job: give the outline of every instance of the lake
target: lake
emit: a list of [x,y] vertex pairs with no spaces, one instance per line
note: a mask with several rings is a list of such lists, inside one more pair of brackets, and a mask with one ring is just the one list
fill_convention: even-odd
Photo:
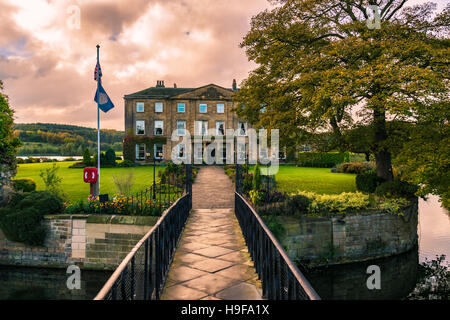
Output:
[[[419,240],[418,247],[406,253],[386,258],[357,263],[346,264],[337,266],[333,266],[304,271],[305,275],[322,299],[366,300],[379,299],[405,299],[415,288],[418,280],[419,272],[419,263],[433,259],[442,254],[446,254],[446,261],[450,266],[450,213],[442,207],[437,196],[428,196],[427,201],[419,198],[419,219],[418,230]],[[381,290],[367,290],[366,281],[369,276],[366,272],[368,265],[379,265],[381,272]]]

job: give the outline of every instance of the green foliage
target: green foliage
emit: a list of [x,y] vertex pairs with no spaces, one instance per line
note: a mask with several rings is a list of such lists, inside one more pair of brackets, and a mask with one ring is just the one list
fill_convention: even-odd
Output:
[[252,191],[253,183],[253,174],[249,172],[249,174],[243,174],[242,185],[241,184],[241,189],[243,193],[248,193],[251,189]]
[[39,175],[43,181],[45,186],[45,189],[50,192],[61,198],[65,197],[64,193],[61,187],[61,184],[62,178],[58,176],[57,172],[59,168],[54,162],[52,166],[53,167],[48,167],[40,171]]
[[344,193],[333,195],[321,195],[309,192],[301,192],[298,194],[308,197],[311,201],[308,212],[312,214],[322,214],[335,213],[342,214],[350,212],[363,210],[368,208],[370,204],[369,196],[359,192],[351,193]]
[[42,224],[43,216],[47,214],[51,214],[60,213],[63,207],[61,199],[53,194],[46,191],[34,191],[26,194],[16,193],[12,198],[7,207],[0,209],[0,226],[6,237],[11,241],[16,241],[35,246],[43,245],[46,235],[46,231]]
[[349,161],[349,153],[323,152],[301,152],[298,154],[298,158],[297,165],[304,167],[328,167],[330,168],[340,163],[344,162]]
[[151,161],[153,161],[154,145],[157,144],[166,144],[166,137],[152,136],[150,137],[146,136],[142,136],[128,135],[123,140],[123,154],[124,160],[128,160],[134,162],[135,162],[136,158],[136,144],[146,144],[146,149],[150,154]]
[[[95,150],[97,147],[97,129],[69,125],[37,123],[31,124],[14,124],[15,133],[25,143],[19,150],[19,155],[82,155],[85,149]],[[101,141],[101,148],[105,150],[112,147],[115,151],[122,151],[122,140],[124,136],[124,132],[114,130],[106,129],[100,131]]]
[[430,260],[426,259],[425,262],[422,262],[419,269],[419,280],[414,290],[409,294],[408,299],[411,300],[442,300],[446,301],[450,300],[450,270],[446,261],[446,255],[442,255]]
[[[435,4],[427,3],[409,7],[409,1],[377,1],[382,16],[381,29],[371,29],[366,26],[367,15],[361,1],[336,0],[331,3],[325,0],[303,1],[279,1],[269,10],[265,10],[253,17],[250,29],[241,44],[250,60],[256,63],[256,67],[234,95],[238,117],[246,120],[256,127],[279,128],[281,145],[291,145],[293,136],[301,138],[294,143],[301,145],[300,141],[310,133],[327,130],[332,134],[341,150],[374,154],[377,166],[377,174],[387,180],[392,180],[391,161],[402,149],[396,148],[405,137],[389,131],[388,124],[392,118],[411,122],[418,133],[414,136],[425,136],[411,145],[405,153],[412,157],[410,170],[417,181],[438,194],[448,193],[448,177],[440,177],[438,173],[448,171],[448,139],[436,139],[433,143],[431,135],[448,137],[448,99],[450,90],[448,60],[450,49],[448,42],[448,21],[450,5],[438,13]],[[345,129],[362,128],[347,139]],[[409,162],[405,155],[400,164]],[[263,113],[261,105],[266,106]],[[355,117],[356,112],[362,116]]]
[[419,188],[415,185],[398,179],[394,179],[393,181],[389,181],[381,183],[376,189],[375,192],[376,195],[382,197],[386,197],[390,198],[395,197],[402,198],[410,198],[414,197]]
[[374,163],[370,162],[347,162],[339,164],[336,167],[336,171],[334,172],[341,173],[345,173],[360,174],[365,172],[368,171],[374,170],[375,166]]
[[84,152],[83,153],[83,163],[87,166],[91,165],[91,154],[89,148],[85,148]]
[[113,165],[113,167],[116,163],[116,157],[115,153],[113,149],[110,148],[106,151],[105,156],[105,160],[106,164]]
[[393,215],[404,215],[403,209],[410,204],[408,200],[403,198],[385,198],[387,199],[383,199],[383,201],[378,204],[378,208],[384,211],[386,211]]
[[356,176],[356,186],[357,190],[362,192],[371,193],[375,192],[376,188],[384,181],[383,179],[377,176],[376,172],[372,171],[367,171]]
[[253,190],[260,190],[261,188],[261,173],[259,164],[256,164],[253,171],[253,175],[252,184]]
[[125,160],[117,164],[117,167],[131,167],[133,166],[133,162],[129,160]]
[[36,189],[36,183],[33,179],[29,178],[23,178],[21,179],[17,179],[13,180],[13,183],[15,191],[30,192],[35,191]]
[[278,222],[276,216],[270,215],[266,216],[262,216],[262,218],[266,224],[269,229],[275,237],[275,238],[280,239],[282,238],[286,231],[282,224]]
[[284,210],[286,215],[293,215],[291,216],[301,215],[307,213],[308,210],[311,203],[311,199],[304,195],[292,195],[285,203],[285,210]]
[[7,96],[2,93],[3,85],[2,81],[0,80],[0,165],[6,165],[9,169],[14,171],[16,168],[16,157],[17,151],[21,144],[20,140],[13,134],[13,115],[14,111],[10,108],[9,103]]
[[113,175],[113,180],[119,194],[128,196],[131,195],[131,190],[135,180],[133,171],[128,171],[128,172],[119,176],[120,175]]
[[251,190],[250,189],[249,195],[250,199],[255,206],[258,206],[262,204],[264,199],[264,194],[262,191],[255,189]]

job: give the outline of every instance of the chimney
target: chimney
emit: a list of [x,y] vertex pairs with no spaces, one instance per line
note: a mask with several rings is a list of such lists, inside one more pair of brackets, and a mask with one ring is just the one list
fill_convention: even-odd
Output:
[[236,79],[233,79],[232,88],[233,91],[237,91],[237,88]]
[[157,80],[156,88],[157,87],[165,87],[164,84],[164,80]]
[[174,88],[177,88],[177,86],[175,82],[174,84]]

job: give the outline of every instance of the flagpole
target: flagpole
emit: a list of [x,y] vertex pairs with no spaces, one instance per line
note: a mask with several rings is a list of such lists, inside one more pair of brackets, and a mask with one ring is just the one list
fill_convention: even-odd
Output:
[[[99,102],[100,100],[98,98],[97,107],[97,138],[98,148],[97,157],[98,181],[98,196],[100,193],[100,157],[101,159],[100,152],[100,119],[99,106]],[[96,49],[97,47],[97,95],[99,91],[100,75],[99,54],[99,47],[101,47],[97,44]]]

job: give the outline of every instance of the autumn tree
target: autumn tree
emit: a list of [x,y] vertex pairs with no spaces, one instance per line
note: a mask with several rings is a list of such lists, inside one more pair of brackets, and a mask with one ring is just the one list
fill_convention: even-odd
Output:
[[[238,103],[237,113],[255,126],[280,129],[281,143],[288,144],[294,132],[321,132],[329,130],[339,140],[343,140],[345,130],[364,127],[365,138],[371,142],[370,149],[376,160],[376,169],[378,176],[386,180],[392,180],[392,158],[395,153],[395,135],[391,136],[386,124],[392,120],[418,123],[421,115],[433,106],[440,105],[441,117],[435,121],[448,122],[445,105],[448,109],[449,82],[449,59],[448,20],[449,5],[438,14],[435,4],[429,3],[408,7],[406,0],[351,1],[347,0],[289,0],[285,1],[272,1],[277,5],[271,10],[266,10],[253,17],[250,30],[241,44],[250,59],[258,65],[243,83],[235,98]],[[371,20],[371,10],[367,10],[368,4],[379,8],[381,28],[374,28],[366,22]]]

